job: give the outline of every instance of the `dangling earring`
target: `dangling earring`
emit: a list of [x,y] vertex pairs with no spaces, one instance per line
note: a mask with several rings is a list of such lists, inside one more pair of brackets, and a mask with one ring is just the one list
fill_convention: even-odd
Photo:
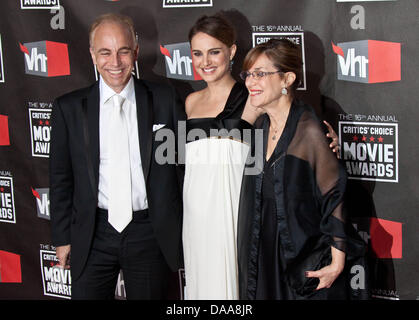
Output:
[[234,62],[233,60],[230,60],[229,65],[229,69],[231,73],[232,69]]
[[287,95],[288,93],[288,91],[286,87],[284,87],[283,89],[282,87],[281,94],[283,95]]

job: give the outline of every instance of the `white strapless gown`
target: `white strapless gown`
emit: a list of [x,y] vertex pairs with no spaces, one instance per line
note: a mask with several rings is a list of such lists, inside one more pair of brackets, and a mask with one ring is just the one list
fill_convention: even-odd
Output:
[[185,174],[183,196],[184,203],[183,236],[186,287],[185,292],[185,299],[231,300],[238,299],[238,278],[237,255],[237,222],[239,198],[244,167],[249,149],[248,144],[227,138],[212,137],[186,143]]

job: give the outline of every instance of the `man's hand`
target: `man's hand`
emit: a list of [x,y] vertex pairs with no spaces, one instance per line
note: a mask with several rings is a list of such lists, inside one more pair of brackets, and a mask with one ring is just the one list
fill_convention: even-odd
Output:
[[70,267],[70,257],[71,245],[63,245],[65,246],[60,246],[56,247],[56,255],[59,261],[59,266],[65,269],[69,269]]

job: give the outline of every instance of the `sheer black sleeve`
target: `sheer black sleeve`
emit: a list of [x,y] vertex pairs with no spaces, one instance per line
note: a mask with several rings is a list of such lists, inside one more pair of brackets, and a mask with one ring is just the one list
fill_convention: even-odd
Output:
[[346,251],[346,243],[345,226],[346,220],[343,212],[343,197],[346,185],[346,170],[341,166],[336,157],[329,147],[329,144],[325,135],[316,116],[309,111],[305,111],[301,116],[298,123],[295,134],[288,148],[288,154],[307,161],[311,166],[316,184],[316,199],[321,212],[320,229],[322,233],[330,236],[330,241],[332,246],[342,251]]

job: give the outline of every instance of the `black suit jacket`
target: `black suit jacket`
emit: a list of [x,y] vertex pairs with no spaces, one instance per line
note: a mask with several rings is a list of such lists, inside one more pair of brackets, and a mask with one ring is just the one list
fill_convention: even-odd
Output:
[[[96,211],[98,199],[99,159],[99,82],[87,88],[77,90],[55,99],[52,114],[52,131],[50,155],[50,196],[52,243],[56,246],[71,244],[71,269],[73,279],[78,279],[86,262],[90,250],[95,224]],[[174,89],[168,86],[134,79],[137,108],[139,140],[141,157],[146,187],[150,217],[156,237],[164,256],[172,270],[176,271],[183,264],[181,235],[182,217],[182,195],[175,164],[158,164],[154,156],[156,149],[163,142],[154,140],[153,124],[165,124],[165,128],[171,129],[177,133],[177,121],[186,119],[183,107],[178,98]]]

